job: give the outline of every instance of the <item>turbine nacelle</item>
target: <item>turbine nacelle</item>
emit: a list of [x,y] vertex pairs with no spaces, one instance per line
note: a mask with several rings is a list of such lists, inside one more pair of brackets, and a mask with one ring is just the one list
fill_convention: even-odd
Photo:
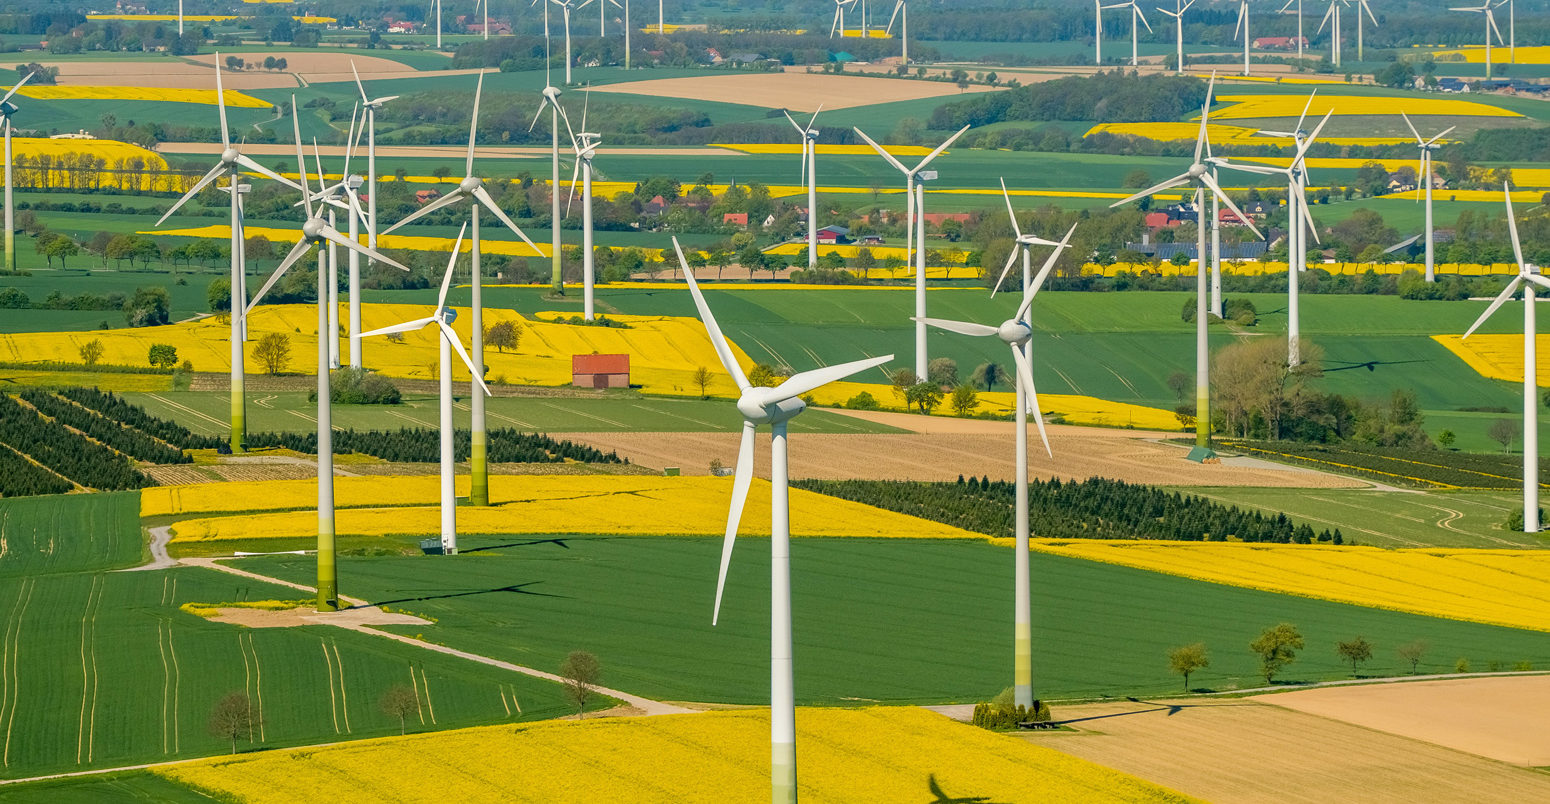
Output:
[[737,408],[747,422],[754,425],[771,424],[790,420],[806,409],[806,403],[799,398],[776,399],[773,388],[754,386],[744,390],[737,403]]
[[0,104],[0,116],[8,118],[20,109],[16,106],[8,101]]
[[1031,328],[1023,321],[1019,319],[1009,319],[1001,324],[997,329],[996,335],[1007,344],[1017,346],[1024,346],[1031,338]]
[[546,86],[542,91],[542,95],[551,101],[557,101],[562,92],[559,88],[552,86]]
[[1208,167],[1204,163],[1196,162],[1190,166],[1187,171],[1187,175],[1194,179],[1198,179],[1208,172]]
[[327,222],[323,219],[319,217],[311,217],[302,225],[302,233],[305,238],[314,242],[320,242],[326,240],[324,232],[329,228]]
[[467,176],[459,182],[459,190],[470,195],[483,185],[483,180],[475,176]]
[[233,147],[227,147],[220,153],[219,160],[223,163],[229,165],[237,163],[241,155],[237,149]]

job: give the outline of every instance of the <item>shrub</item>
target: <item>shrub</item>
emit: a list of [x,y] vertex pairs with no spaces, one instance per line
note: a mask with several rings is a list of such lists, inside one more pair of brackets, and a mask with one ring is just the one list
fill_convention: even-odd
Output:
[[333,373],[330,379],[331,399],[335,404],[376,404],[395,405],[401,403],[401,393],[393,383],[382,375],[369,372],[363,368],[345,368]]
[[854,410],[879,410],[881,407],[880,403],[868,392],[863,391],[847,400],[844,407]]
[[971,724],[990,730],[1006,730],[1015,729],[1023,722],[1049,722],[1052,718],[1050,708],[1046,703],[1036,700],[1032,707],[1017,705],[1004,705],[997,703],[982,703],[976,704],[971,720]]

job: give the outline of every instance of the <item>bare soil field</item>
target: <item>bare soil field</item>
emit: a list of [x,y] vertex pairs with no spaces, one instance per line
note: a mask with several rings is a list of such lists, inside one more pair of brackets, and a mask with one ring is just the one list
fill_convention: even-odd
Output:
[[[1116,769],[1218,804],[1245,802],[1310,802],[1360,801],[1369,804],[1460,801],[1550,801],[1550,776],[1428,743],[1249,700],[1214,701],[1193,699],[1182,701],[1104,703],[1055,707],[1055,717],[1077,731],[1024,733],[1023,739]],[[1524,707],[1525,719],[1541,711]]]
[[[797,433],[789,440],[791,476],[804,478],[952,481],[962,473],[1009,480],[1016,476],[1009,423],[943,420],[943,425],[999,425],[1004,432],[946,432],[895,434],[831,434]],[[1079,479],[1100,476],[1136,483],[1176,486],[1237,486],[1303,488],[1363,487],[1364,482],[1325,474],[1261,466],[1211,465],[1186,462],[1183,448],[1136,438],[1134,432],[1051,426],[1050,439],[1056,457],[1053,461],[1035,444],[1030,447],[1030,478]],[[648,467],[679,467],[687,474],[707,474],[710,460],[717,457],[727,466],[735,464],[739,436],[734,433],[556,433],[552,436],[588,444]],[[767,438],[761,437],[755,467],[759,476],[768,478]]]
[[1550,676],[1511,676],[1322,688],[1259,697],[1255,700],[1396,735],[1420,740],[1522,766],[1550,766],[1550,729],[1545,726],[1543,714],[1550,711]]
[[[301,74],[308,80],[315,82],[338,81],[353,81],[351,70],[352,61],[363,81],[379,78],[402,78],[419,72],[412,67],[394,60],[356,53],[321,53],[288,52],[280,54],[287,62],[287,72]],[[262,62],[264,58],[277,54],[262,51],[219,53],[221,61],[233,56],[249,62]],[[215,62],[216,54],[204,54],[189,57],[190,61],[212,66]],[[223,73],[223,80],[225,75],[242,75],[243,73]],[[437,70],[433,75],[448,74]],[[462,72],[476,73],[477,69]]]
[[242,607],[225,607],[216,609],[216,614],[209,618],[213,621],[253,628],[293,627],[324,624],[345,627],[396,625],[421,625],[430,624],[427,620],[407,614],[386,612],[375,606],[362,606],[349,608],[336,612],[319,612],[312,608],[302,607],[280,610],[270,610]]
[[[112,86],[123,87],[212,89],[214,79],[211,67],[168,57],[164,60],[141,62],[110,61],[98,62],[59,62],[52,64],[61,70],[56,83],[67,86]],[[240,90],[297,87],[298,83],[295,77],[286,72],[260,71],[251,72],[223,72],[223,84],[226,89]],[[13,68],[1,61],[7,70]]]
[[[898,101],[949,96],[961,94],[957,86],[950,83],[811,73],[784,72],[777,73],[740,74],[637,81],[597,87],[592,91],[715,101],[810,112],[822,104],[825,109],[840,109]],[[967,92],[996,91],[991,87],[973,86]]]

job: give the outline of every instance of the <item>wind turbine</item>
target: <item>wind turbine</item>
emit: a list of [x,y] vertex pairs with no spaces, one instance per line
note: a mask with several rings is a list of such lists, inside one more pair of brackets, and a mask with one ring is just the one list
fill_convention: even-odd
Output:
[[543,99],[529,130],[531,132],[541,117],[546,106],[550,111],[552,141],[551,145],[552,167],[551,192],[552,248],[551,261],[552,275],[551,279],[554,292],[563,295],[564,291],[561,260],[561,218],[558,192],[560,172],[559,163],[559,128],[562,112],[559,101],[561,90],[551,85],[545,87],[542,93]]
[[[1307,106],[1293,133],[1267,132],[1274,135],[1294,138],[1296,145],[1295,155],[1287,168],[1232,162],[1226,159],[1211,157],[1210,161],[1227,168],[1260,175],[1281,175],[1286,177],[1288,184],[1287,198],[1288,210],[1288,365],[1294,367],[1300,365],[1300,333],[1299,288],[1300,273],[1305,270],[1304,223],[1318,241],[1317,229],[1305,202],[1306,172],[1305,155],[1334,111],[1329,111],[1311,133],[1302,131],[1302,124],[1307,112]],[[1310,94],[1309,106],[1314,98]]]
[[442,4],[441,0],[432,0],[435,8],[436,42],[436,50],[442,49]]
[[1509,11],[1509,27],[1508,42],[1510,54],[1510,62],[1516,63],[1515,52],[1515,0],[1502,0],[1497,6],[1506,5]]
[[1176,22],[1177,55],[1176,60],[1176,73],[1183,74],[1185,65],[1182,33],[1183,25],[1183,15],[1195,0],[1176,0],[1176,11],[1171,11],[1158,7],[1159,12],[1175,18]]
[[[572,82],[571,63],[571,41],[570,24],[571,12],[585,7],[595,0],[582,0],[578,4],[577,0],[547,0],[554,5],[560,7],[563,17],[565,48],[565,84],[569,86]],[[533,0],[533,6],[544,0]],[[547,36],[547,23],[546,25],[546,38]]]
[[[14,218],[13,185],[12,116],[19,108],[9,101],[24,85],[34,77],[35,73],[27,73],[0,99],[0,121],[4,127],[4,249],[5,269],[13,274],[16,270],[16,258],[14,236],[15,229]],[[223,125],[223,137],[226,136]],[[224,105],[221,110],[224,116]]]
[[[329,325],[326,252],[322,247],[330,243],[357,250],[383,262],[408,270],[354,240],[347,239],[320,217],[313,205],[313,197],[301,141],[296,104],[293,96],[292,105],[293,131],[296,143],[301,193],[308,217],[297,242],[244,311],[244,318],[287,270],[314,248],[318,249],[317,278],[318,313],[317,326],[317,387],[318,537],[317,559],[319,612],[339,609],[337,585],[333,484],[333,461],[329,356],[329,339],[337,339],[337,334],[328,332]],[[233,298],[239,297],[234,287]]]
[[1286,14],[1291,7],[1296,4],[1297,28],[1298,28],[1297,39],[1298,59],[1301,60],[1304,54],[1304,45],[1306,40],[1304,34],[1304,17],[1302,7],[1302,0],[1287,0],[1286,4],[1281,8],[1279,13]]
[[831,27],[830,37],[833,38],[837,35],[843,37],[845,33],[844,12],[847,6],[855,4],[856,0],[834,0],[835,4],[835,11]]
[[1332,23],[1331,54],[1332,64],[1337,67],[1341,65],[1341,51],[1340,30],[1341,6],[1347,0],[1329,0],[1329,6],[1316,33],[1322,32],[1326,24]]
[[1493,33],[1498,42],[1502,41],[1500,31],[1494,19],[1494,10],[1490,0],[1484,0],[1481,6],[1459,7],[1450,7],[1451,11],[1482,13],[1485,19],[1485,48],[1486,80],[1491,79],[1493,66],[1491,50]]
[[663,4],[663,0],[658,0],[659,12],[658,34],[661,35],[665,34],[665,18]]
[[[378,109],[399,96],[385,96],[373,99],[368,97],[361,82],[352,60],[351,65],[364,110],[367,145],[367,174],[365,187],[367,193],[366,220],[368,244],[372,249],[376,249],[378,232],[376,147],[375,140],[375,119]],[[362,359],[360,317],[360,287],[358,270],[352,270],[349,280],[350,311],[349,342],[350,364],[352,368],[362,368]]]
[[896,0],[886,31],[891,35],[895,19],[901,22],[902,63],[907,65],[909,61],[908,50],[907,0]]
[[817,117],[822,108],[821,104],[806,127],[799,124],[783,109],[783,113],[802,138],[803,160],[802,174],[807,187],[808,203],[808,266],[811,270],[817,264],[817,246],[816,163],[816,140],[820,132],[813,127]]
[[1424,183],[1425,223],[1424,229],[1425,257],[1425,278],[1427,282],[1433,282],[1435,278],[1433,215],[1432,199],[1433,193],[1432,152],[1439,149],[1438,141],[1452,131],[1457,126],[1452,126],[1428,140],[1422,137],[1402,111],[1402,116],[1415,137],[1420,153],[1418,172],[1418,180]]
[[600,134],[587,131],[587,110],[589,106],[589,93],[586,94],[580,133],[571,130],[568,115],[564,115],[575,158],[567,209],[575,197],[578,173],[581,177],[583,201],[583,250],[584,321],[594,321],[595,256],[594,251],[594,213],[592,187],[593,169],[592,160],[601,141]]
[[[244,362],[243,342],[246,334],[245,263],[245,238],[240,195],[241,175],[245,169],[299,190],[302,186],[285,178],[241,153],[230,141],[218,52],[215,73],[220,130],[223,149],[216,164],[164,213],[156,224],[157,228],[198,193],[223,175],[227,176],[230,191],[231,247],[230,396],[231,448],[234,453],[241,452],[245,428]],[[9,147],[9,113],[6,117],[7,171],[10,170]],[[8,177],[6,188],[7,197],[6,208],[8,219],[11,208],[9,197],[11,184]],[[7,242],[12,230],[8,220]],[[10,104],[0,101],[0,110]]]
[[1528,533],[1539,532],[1538,477],[1538,406],[1536,344],[1535,293],[1534,284],[1550,288],[1550,281],[1540,274],[1538,267],[1524,260],[1519,239],[1509,186],[1504,183],[1507,221],[1518,269],[1517,274],[1464,335],[1465,340],[1522,287],[1524,300],[1523,337],[1523,361],[1524,369],[1523,392],[1523,532]]
[[1243,56],[1244,62],[1243,75],[1250,76],[1250,42],[1249,19],[1249,9],[1248,0],[1239,0],[1239,10],[1234,35],[1242,34],[1243,42]]
[[[471,228],[471,341],[476,375],[482,377],[484,364],[483,338],[480,215],[480,205],[484,206],[504,225],[538,253],[538,248],[500,208],[486,189],[482,179],[474,175],[473,167],[483,76],[481,69],[474,99],[465,165],[465,176],[454,190],[425,205],[387,229],[384,233],[389,233],[437,210],[459,203],[468,203]],[[487,444],[484,397],[474,393],[471,403],[471,502],[475,505],[488,505]]]
[[446,307],[446,299],[464,235],[469,231],[465,222],[452,251],[441,286],[435,312],[430,316],[370,331],[365,336],[383,335],[414,331],[435,324],[439,341],[440,487],[441,540],[444,555],[457,554],[453,403],[452,365],[451,354],[454,349],[471,374],[471,395],[476,399],[489,392],[481,377],[481,372],[462,345],[456,333],[450,325],[456,318],[456,312]]
[[1137,0],[1127,0],[1127,2],[1103,6],[1108,9],[1130,7],[1132,14],[1132,67],[1138,66],[1139,62],[1138,55],[1138,36],[1140,27],[1145,26],[1149,32],[1153,31],[1141,11]]
[[1102,5],[1102,0],[1094,0],[1095,22],[1095,64],[1102,65],[1102,60],[1101,49],[1103,28],[1101,11],[1106,7]]
[[[1076,229],[1074,223],[1063,239],[1049,256],[1035,278],[1030,276],[1029,247],[1023,246],[1022,301],[1014,316],[997,326],[940,319],[923,319],[931,326],[965,335],[998,337],[1009,346],[1016,369],[1016,418],[1015,441],[1016,465],[1014,579],[1014,704],[1032,707],[1031,598],[1029,556],[1029,512],[1028,489],[1027,420],[1032,414],[1048,455],[1053,457],[1038,404],[1031,367],[1031,303]],[[1017,230],[1016,217],[1012,214],[1013,228]],[[1015,260],[1019,249],[1014,249],[1012,255]]]
[[721,362],[740,390],[737,408],[744,418],[717,584],[712,625],[716,625],[731,557],[753,473],[755,430],[763,423],[771,426],[771,675],[772,801],[796,803],[795,711],[792,643],[787,445],[787,423],[806,408],[801,396],[821,386],[889,362],[891,354],[798,373],[774,388],[750,385],[707,304],[675,238],[674,247],[707,334]]
[[606,8],[610,3],[617,8],[624,9],[617,0],[599,0],[599,37],[606,36]]
[[1367,0],[1355,0],[1357,7],[1356,15],[1358,19],[1358,61],[1364,60],[1364,21],[1363,14],[1372,21],[1376,28],[1378,23],[1369,6]]
[[181,37],[184,33],[184,4],[183,0],[178,0],[178,32]]
[[483,38],[487,40],[489,36],[488,0],[476,0],[476,7],[475,11],[478,12],[482,9],[483,15],[483,24],[482,28]]
[[[969,129],[970,125],[966,125],[941,144],[913,168],[907,168],[892,155],[858,128],[853,129],[878,153],[905,176],[907,201],[907,252],[913,250],[915,261],[916,295],[915,315],[917,319],[915,332],[916,338],[915,371],[916,377],[924,380],[928,374],[927,327],[923,320],[926,316],[926,307],[924,197],[924,182],[935,179],[937,172],[922,170]],[[810,219],[816,214],[816,210],[809,210]]]
[[1110,205],[1114,207],[1176,187],[1193,184],[1197,217],[1196,384],[1196,447],[1209,450],[1210,445],[1209,376],[1209,349],[1207,335],[1208,305],[1207,267],[1205,238],[1206,226],[1203,220],[1208,193],[1225,205],[1258,236],[1259,232],[1249,219],[1225,193],[1211,175],[1211,166],[1202,159],[1208,140],[1207,128],[1214,85],[1213,75],[1203,106],[1193,162],[1186,172]]

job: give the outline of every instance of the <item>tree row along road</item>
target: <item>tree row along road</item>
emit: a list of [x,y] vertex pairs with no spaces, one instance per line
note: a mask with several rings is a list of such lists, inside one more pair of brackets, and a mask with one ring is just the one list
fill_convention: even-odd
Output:
[[[603,148],[597,150],[603,155],[650,156],[750,156],[745,152],[713,147],[655,148]],[[424,145],[420,146],[378,146],[377,151],[378,158],[403,158],[466,157],[466,146],[450,145]],[[551,156],[551,149],[543,147],[477,147],[474,154],[478,158],[497,158],[524,159]],[[158,145],[156,150],[163,154],[215,155],[221,153],[223,146],[219,143],[189,142],[165,142]],[[249,156],[295,156],[295,144],[249,143],[242,146],[242,151]],[[346,146],[330,145],[319,145],[318,150],[322,156],[341,157],[345,155]]]

